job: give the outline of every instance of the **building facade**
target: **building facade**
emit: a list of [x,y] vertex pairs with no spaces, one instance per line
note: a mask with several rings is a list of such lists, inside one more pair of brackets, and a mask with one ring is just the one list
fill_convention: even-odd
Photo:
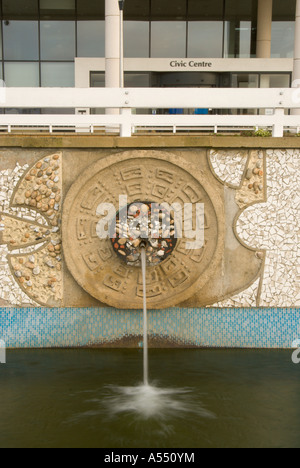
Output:
[[[124,15],[125,86],[186,87],[290,87],[293,68],[296,0],[208,0],[126,0]],[[91,0],[1,0],[1,77],[8,86],[40,86],[45,87],[104,86],[108,54],[112,47],[107,42],[113,40],[118,48],[118,37],[117,22],[111,21],[111,10],[118,9],[118,0]],[[107,77],[112,84],[114,79]]]

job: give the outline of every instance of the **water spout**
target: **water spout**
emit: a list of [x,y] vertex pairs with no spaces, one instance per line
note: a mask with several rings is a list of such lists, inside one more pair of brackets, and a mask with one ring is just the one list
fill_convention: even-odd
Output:
[[146,282],[146,264],[147,260],[146,255],[146,247],[143,243],[140,250],[141,254],[142,275],[143,279],[143,353],[144,385],[148,387],[148,334],[147,311],[147,305]]
[[[102,402],[109,410],[109,414],[113,416],[124,413],[137,415],[139,418],[147,420],[150,419],[160,421],[160,434],[164,434],[166,427],[171,427],[165,425],[166,418],[184,418],[188,413],[202,417],[214,417],[214,415],[203,409],[201,405],[194,404],[193,400],[189,397],[192,390],[188,388],[168,389],[149,384],[148,367],[148,345],[147,288],[146,274],[147,262],[147,248],[149,245],[147,241],[143,240],[140,244],[139,248],[140,260],[142,270],[143,292],[143,383],[135,387],[107,385],[108,395],[104,397]],[[90,415],[89,411],[86,415]]]

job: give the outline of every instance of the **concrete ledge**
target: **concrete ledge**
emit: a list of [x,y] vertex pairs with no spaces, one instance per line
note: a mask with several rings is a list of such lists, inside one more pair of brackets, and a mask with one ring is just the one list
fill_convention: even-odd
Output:
[[0,148],[11,147],[34,148],[138,148],[199,148],[203,147],[208,148],[254,148],[263,149],[282,148],[286,149],[293,148],[300,148],[300,138],[296,137],[270,138],[230,136],[213,136],[159,135],[136,136],[129,138],[124,138],[116,136],[76,135],[17,135],[5,134],[0,137]]

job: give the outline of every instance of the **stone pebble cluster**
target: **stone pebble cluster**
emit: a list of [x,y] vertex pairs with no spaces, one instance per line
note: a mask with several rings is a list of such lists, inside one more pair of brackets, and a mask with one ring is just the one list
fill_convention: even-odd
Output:
[[264,161],[264,155],[262,151],[255,150],[250,152],[250,156],[247,168],[246,167],[245,176],[241,187],[236,193],[236,201],[239,207],[243,208],[250,204],[259,202],[264,200],[265,196],[265,184]]
[[[246,175],[246,179],[251,182],[248,185],[248,189],[254,191],[256,195],[260,195],[258,194],[263,191],[264,187],[263,182],[263,177],[264,173],[263,168],[263,161],[261,160],[259,161],[258,161],[253,169],[249,168],[247,171]],[[259,155],[260,158],[263,155]]]
[[145,245],[147,262],[150,266],[154,266],[165,260],[172,252],[176,244],[174,220],[167,209],[162,209],[159,204],[148,202],[150,203],[134,203],[127,206],[123,215],[121,211],[117,215],[115,226],[113,228],[111,239],[113,247],[119,257],[130,265],[135,266],[140,266],[140,248],[143,242]]
[[15,216],[16,217],[8,216],[5,214],[0,215],[1,225],[3,228],[2,241],[6,243],[12,249],[21,247],[25,247],[30,244],[32,244],[43,241],[49,237],[51,233],[51,230],[47,226],[43,227],[38,223],[34,224],[26,221],[23,218]]
[[60,208],[61,195],[61,191],[58,185],[60,181],[60,168],[59,155],[54,155],[51,157],[46,157],[43,161],[39,161],[29,172],[25,177],[25,179],[19,188],[19,190],[23,190],[23,196],[16,197],[15,202],[19,205],[24,203],[27,206],[38,209],[48,217],[52,226],[57,228],[59,223],[58,212]]
[[[14,277],[22,289],[30,298],[43,305],[52,306],[60,306],[62,299],[62,266],[61,221],[61,198],[62,194],[61,183],[61,159],[60,154],[54,154],[39,161],[25,173],[16,188],[12,202],[13,206],[26,207],[37,214],[32,223],[26,217],[14,218],[3,216],[4,231],[3,238],[7,240],[12,255],[7,256]],[[26,246],[34,244],[29,253]]]

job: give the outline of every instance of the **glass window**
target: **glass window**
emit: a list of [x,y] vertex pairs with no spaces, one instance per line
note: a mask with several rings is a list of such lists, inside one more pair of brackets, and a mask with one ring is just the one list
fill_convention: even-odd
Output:
[[[105,87],[105,72],[91,72],[90,75],[90,87],[98,87],[102,88]],[[91,114],[105,114],[105,109],[103,108],[93,108],[90,110]]]
[[133,57],[138,58],[149,57],[149,22],[133,21],[124,21],[124,53],[125,57]]
[[294,48],[295,26],[295,22],[282,22],[278,21],[272,23],[272,31],[271,54],[271,58],[293,58],[294,54]]
[[4,52],[4,58],[7,60],[39,60],[38,30],[38,21],[11,21],[5,20],[3,24]]
[[105,87],[105,73],[103,72],[91,72],[90,79],[90,87]]
[[247,2],[238,0],[225,0],[225,10],[224,15],[225,19],[224,34],[224,58],[247,58],[256,56],[256,35],[257,13],[257,0],[248,0]]
[[289,88],[290,86],[290,75],[288,74],[263,74],[261,75],[260,86],[262,88]]
[[150,77],[149,73],[125,73],[125,79],[124,77],[125,87],[129,88],[134,87],[150,87]]
[[230,20],[247,21],[251,20],[257,22],[257,0],[249,0],[245,1],[237,0],[225,0],[225,20]]
[[186,8],[187,4],[186,0],[175,0],[169,1],[155,0],[151,0],[151,16],[152,20],[158,20],[168,18],[186,19],[187,12]]
[[150,0],[126,0],[125,4],[124,15],[125,20],[140,20],[144,21],[150,19]]
[[188,0],[188,19],[193,20],[203,20],[201,21],[210,20],[223,20],[223,14],[224,0]]
[[295,21],[296,11],[296,0],[273,0],[273,20],[276,21]]
[[41,21],[40,25],[41,35],[41,60],[74,60],[75,54],[75,22],[71,21]]
[[6,108],[5,110],[5,114],[12,114],[17,115],[15,114],[26,115],[36,115],[41,114],[41,109],[37,108],[22,108],[24,109],[18,108]]
[[151,57],[163,58],[180,57],[186,57],[186,22],[182,22],[174,21],[170,22],[156,21],[151,23]]
[[105,20],[105,0],[77,0],[77,17],[81,19]]
[[[125,87],[129,88],[134,87],[150,87],[150,73],[132,73],[128,72],[130,73],[125,73],[124,81],[125,85]],[[142,114],[140,115],[150,114],[152,111],[149,109],[132,109],[132,113],[135,114]]]
[[155,87],[178,87],[176,88],[185,87],[217,87],[219,82],[219,76],[217,73],[201,72],[165,72],[159,74],[158,79],[156,79]]
[[255,44],[253,35],[252,24],[250,21],[230,21],[232,22],[226,21],[224,27],[224,58],[249,58],[254,55],[252,52]]
[[49,63],[41,63],[41,85],[45,87],[74,87],[75,83],[74,72],[74,63],[64,63],[60,62],[54,63],[53,62]]
[[251,41],[252,23],[249,21],[241,21],[240,25],[239,36],[239,57],[242,58],[247,58],[251,57]]
[[258,88],[259,86],[259,75],[257,74],[232,74],[232,80],[231,87],[236,88]]
[[[2,22],[0,22],[0,61],[3,57],[2,56]],[[2,66],[0,66],[0,69],[2,69]]]
[[40,0],[40,9],[43,10],[74,10],[75,8],[75,0]]
[[222,57],[223,51],[223,22],[205,21],[197,21],[193,22],[188,22],[188,57],[201,57],[205,58],[208,57],[215,58]]
[[11,87],[39,87],[39,64],[36,62],[6,62],[4,65],[5,80],[6,86]]
[[105,21],[77,21],[77,57],[105,57]]
[[16,19],[20,18],[25,19],[23,18],[30,19],[38,19],[39,10],[38,9],[38,0],[2,0],[2,4],[3,18],[6,19]]
[[42,108],[41,110],[41,114],[50,115],[74,115],[75,113],[75,109],[73,108]]
[[76,9],[75,0],[40,0],[40,11],[41,17],[46,19],[50,17],[53,18],[57,18],[64,17],[68,16],[69,19],[75,19],[75,13]]

